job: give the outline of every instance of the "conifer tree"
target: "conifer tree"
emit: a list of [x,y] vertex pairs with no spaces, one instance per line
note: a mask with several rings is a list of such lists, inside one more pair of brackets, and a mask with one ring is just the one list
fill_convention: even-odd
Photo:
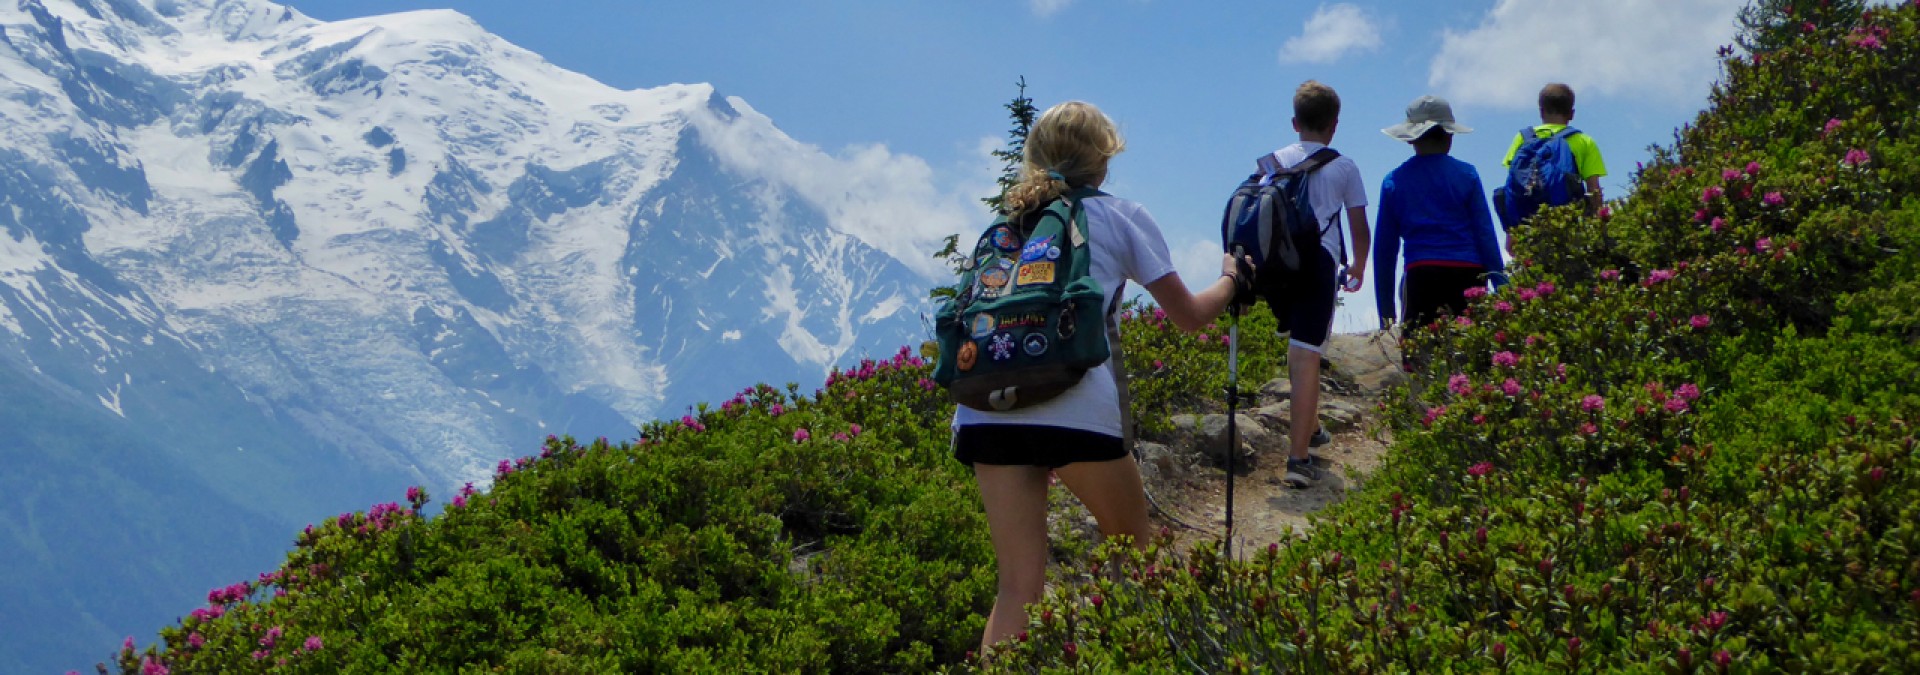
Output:
[[[1008,112],[1012,122],[1006,146],[990,154],[1003,162],[1003,174],[996,180],[999,190],[981,200],[998,213],[1002,205],[1004,193],[1019,182],[1023,168],[1025,140],[1037,115],[1033,100],[1025,94],[1026,84],[1023,76],[1016,81],[1017,95],[1003,106]],[[959,250],[960,235],[955,234],[945,239],[941,250],[934,254],[934,258],[944,260],[955,273],[959,273],[968,253]],[[953,297],[958,293],[957,285],[933,288],[929,295],[936,300]]]
[[1739,30],[1735,40],[1740,47],[1753,54],[1771,52],[1790,45],[1803,34],[1832,28],[1847,29],[1857,24],[1865,7],[1865,0],[1755,0],[1739,11],[1735,20]]

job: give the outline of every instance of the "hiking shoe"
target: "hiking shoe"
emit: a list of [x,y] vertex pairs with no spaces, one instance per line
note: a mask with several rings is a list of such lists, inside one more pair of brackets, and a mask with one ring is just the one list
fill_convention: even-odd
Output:
[[1309,447],[1320,447],[1331,443],[1332,439],[1329,433],[1322,427],[1316,429],[1310,440]]
[[1283,481],[1288,487],[1299,489],[1310,487],[1321,478],[1321,471],[1314,467],[1311,459],[1302,460],[1289,457],[1287,461],[1287,470]]

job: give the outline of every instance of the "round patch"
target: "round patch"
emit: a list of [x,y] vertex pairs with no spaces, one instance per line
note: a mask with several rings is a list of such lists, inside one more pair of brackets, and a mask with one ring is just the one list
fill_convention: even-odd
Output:
[[1011,275],[1007,266],[1002,265],[982,272],[979,278],[981,283],[985,286],[991,288],[997,288],[1005,286],[1009,282]]
[[956,364],[957,369],[961,371],[969,371],[976,365],[978,357],[978,348],[974,342],[969,341],[961,345],[957,353]]
[[1020,243],[1011,230],[1005,227],[1001,227],[994,230],[991,235],[990,239],[994,247],[1003,251],[1012,251],[1020,249]]
[[984,338],[991,334],[997,326],[997,322],[993,316],[983,313],[975,317],[972,321],[971,333],[973,338],[978,339]]
[[1061,249],[1057,246],[1052,246],[1047,249],[1045,256],[1046,260],[1057,260],[1061,254]]
[[1022,346],[1023,351],[1029,356],[1037,357],[1045,353],[1049,346],[1049,342],[1043,333],[1034,332],[1029,334],[1023,339]]
[[987,346],[993,361],[1004,361],[1009,360],[1013,357],[1016,347],[1015,342],[1010,333],[1003,332],[993,335]]

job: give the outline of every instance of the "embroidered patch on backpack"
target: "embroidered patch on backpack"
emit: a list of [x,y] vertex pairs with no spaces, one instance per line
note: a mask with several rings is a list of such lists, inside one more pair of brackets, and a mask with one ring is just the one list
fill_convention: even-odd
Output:
[[1016,285],[1023,285],[1052,283],[1055,279],[1055,263],[1049,262],[1031,262],[1020,266],[1018,271]]
[[1012,358],[1015,350],[1015,343],[1010,333],[1003,332],[994,335],[989,342],[988,349],[994,361],[1005,361]]
[[1020,258],[1022,262],[1030,262],[1048,259],[1048,251],[1057,247],[1051,246],[1054,236],[1048,236],[1027,243],[1022,250]]
[[1028,356],[1037,357],[1043,355],[1047,350],[1049,346],[1049,342],[1044,334],[1035,332],[1027,335],[1023,340],[1023,350]]
[[990,315],[985,313],[976,316],[972,322],[972,326],[971,333],[973,338],[978,339],[986,338],[996,329],[997,325],[996,319]]

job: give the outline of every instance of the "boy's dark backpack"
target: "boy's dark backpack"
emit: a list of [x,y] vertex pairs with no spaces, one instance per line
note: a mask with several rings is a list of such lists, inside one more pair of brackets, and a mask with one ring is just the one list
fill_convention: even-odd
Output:
[[1283,168],[1272,154],[1264,155],[1258,162],[1258,170],[1234,191],[1225,209],[1222,228],[1224,250],[1231,252],[1237,249],[1252,257],[1255,268],[1265,271],[1295,272],[1302,268],[1302,252],[1318,246],[1324,230],[1311,205],[1311,174],[1340,156],[1332,148],[1321,148],[1294,166]]
[[1524,141],[1513,157],[1505,186],[1495,191],[1494,200],[1504,229],[1511,229],[1544,207],[1562,205],[1586,200],[1586,188],[1567,138],[1582,132],[1569,126],[1545,138],[1538,137],[1533,126],[1520,131]]
[[1002,411],[1028,407],[1052,399],[1079,383],[1086,371],[1107,361],[1111,355],[1106,328],[1107,316],[1102,285],[1092,276],[1087,222],[1082,200],[1104,194],[1081,187],[1016,220],[1002,215],[982,234],[962,270],[958,293],[936,313],[935,330],[939,351],[933,376],[957,404],[984,411]]

